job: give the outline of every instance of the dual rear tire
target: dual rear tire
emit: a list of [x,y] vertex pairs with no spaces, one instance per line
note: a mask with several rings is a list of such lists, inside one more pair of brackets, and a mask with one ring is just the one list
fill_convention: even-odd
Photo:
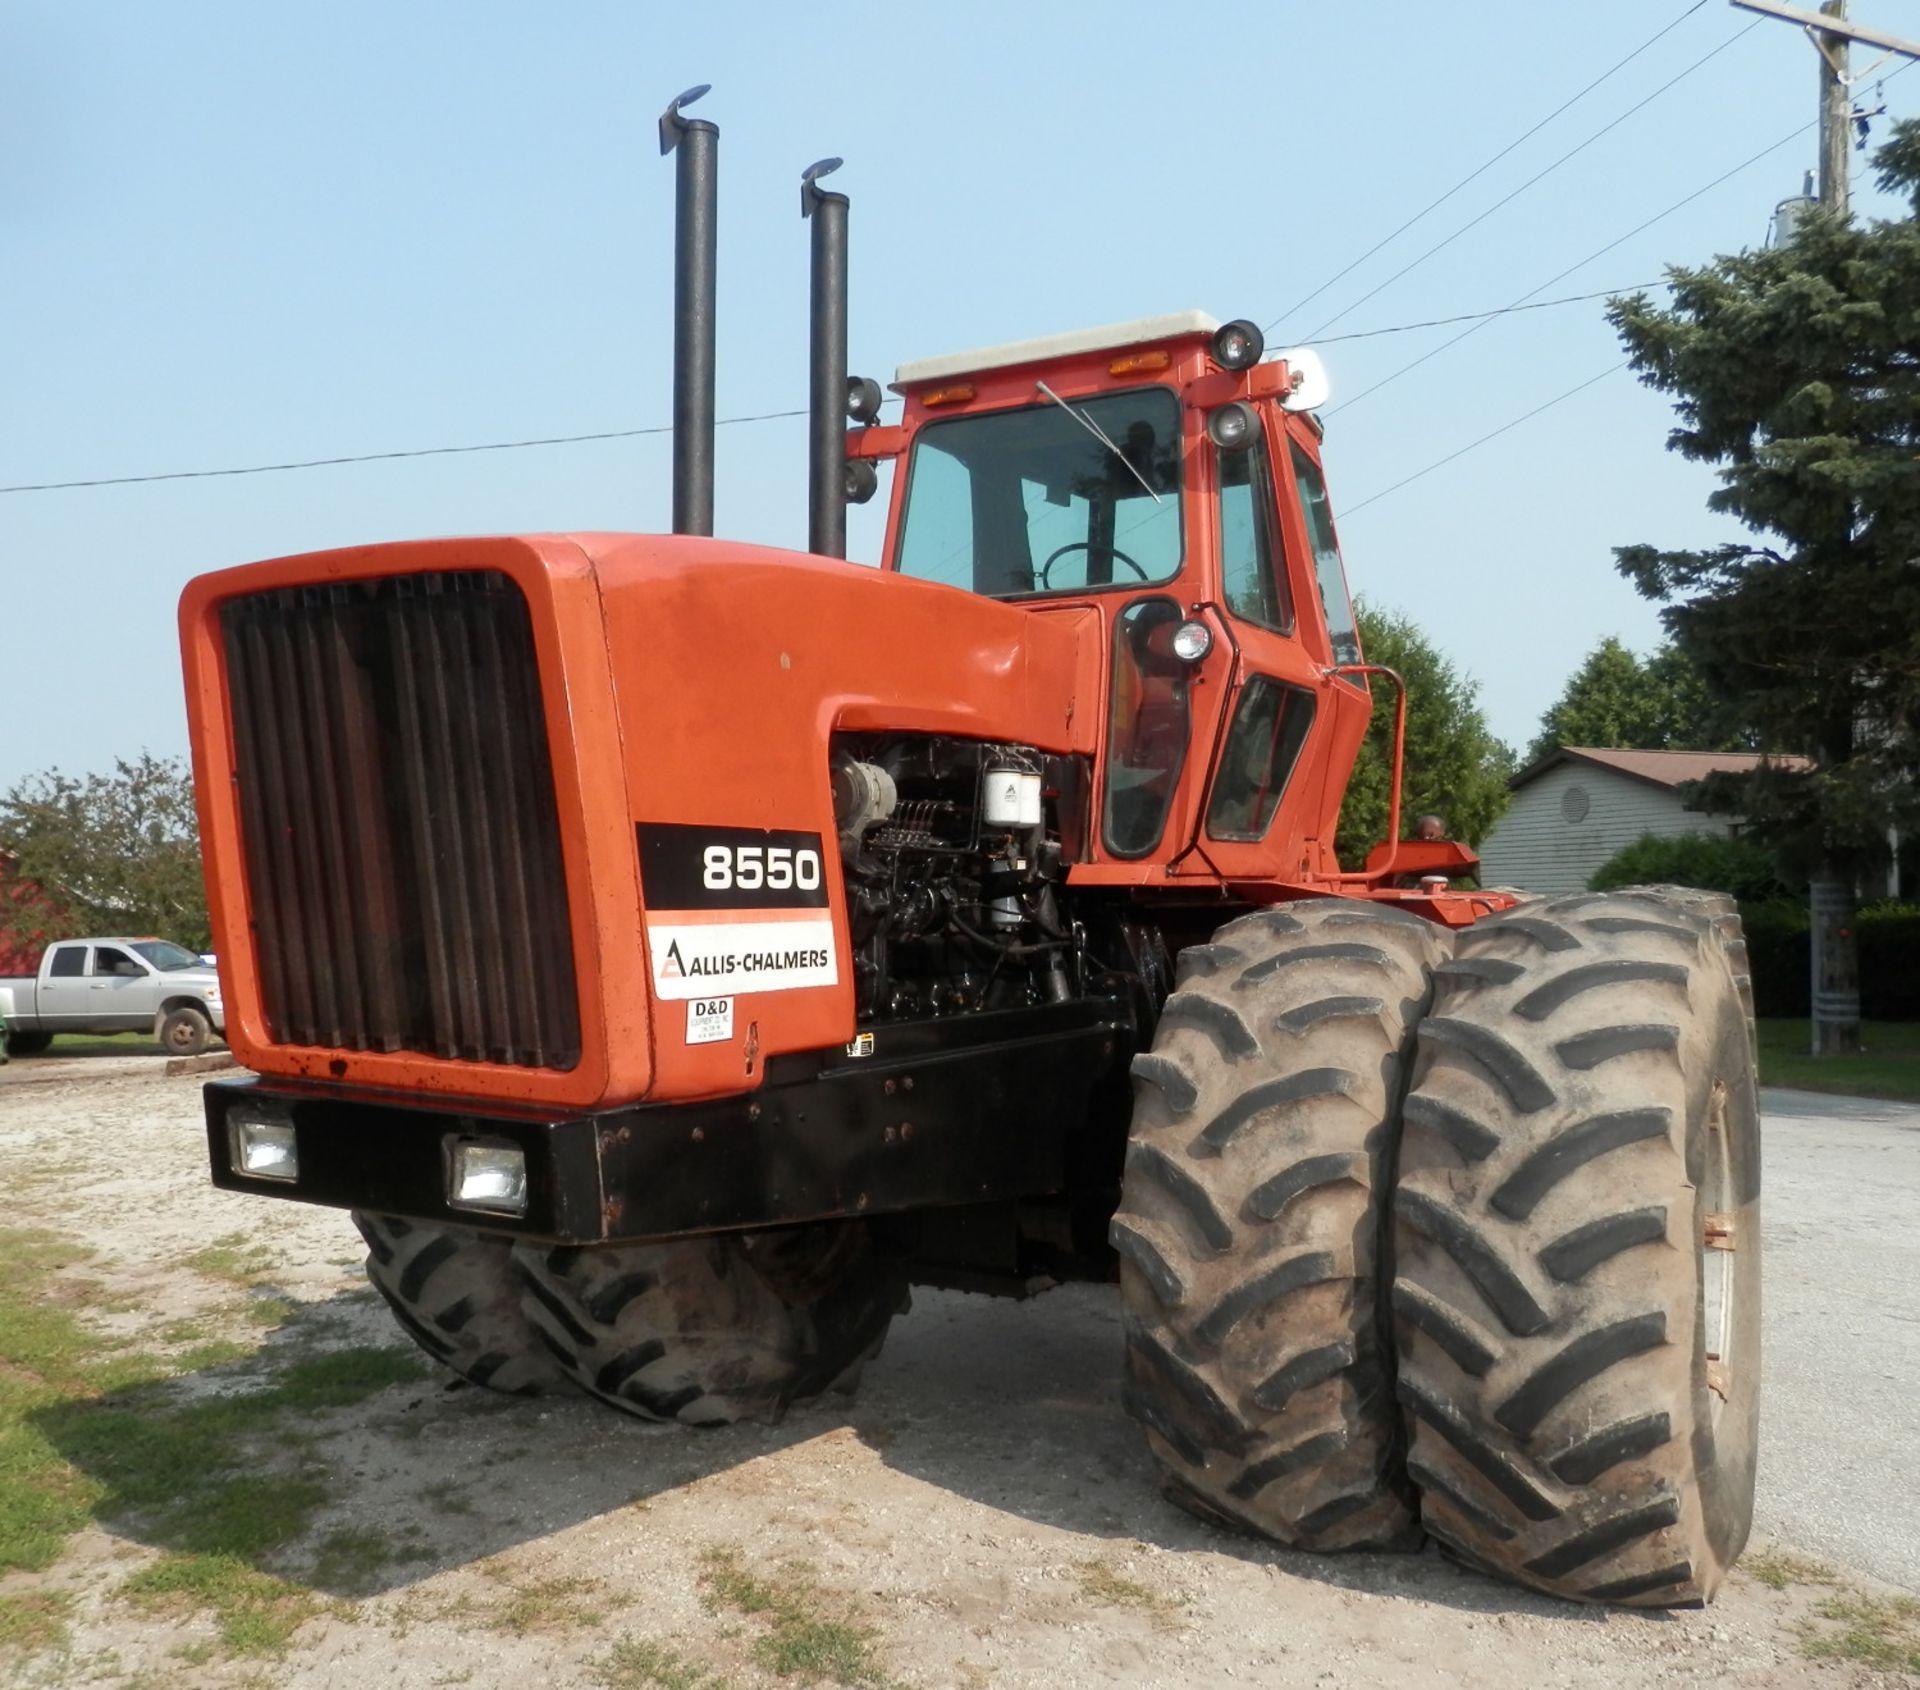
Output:
[[1654,1607],[1709,1600],[1745,1541],[1752,1514],[1759,1353],[1758,1106],[1737,918],[1712,895],[1655,889],[1533,902],[1452,936],[1410,916],[1331,901],[1245,917],[1189,953],[1150,1052],[1136,1060],[1136,1118],[1122,1204],[1114,1224],[1128,1324],[1128,1399],[1178,1501],[1212,1518],[1303,1548],[1395,1547],[1423,1529],[1468,1562],[1555,1595]]

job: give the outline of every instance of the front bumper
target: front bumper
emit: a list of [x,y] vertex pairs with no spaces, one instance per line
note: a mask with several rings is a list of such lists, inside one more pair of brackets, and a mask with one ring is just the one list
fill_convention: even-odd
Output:
[[[453,1106],[423,1107],[410,1098],[249,1079],[212,1082],[204,1092],[213,1182],[221,1188],[572,1244],[630,1240],[1040,1195],[1064,1189],[1070,1143],[1086,1126],[1094,1088],[1131,1053],[1131,1029],[1110,1001],[1087,1001],[878,1028],[871,1055],[819,1053],[776,1061],[759,1091],[721,1099],[574,1115],[474,1114]],[[527,1210],[516,1218],[455,1207],[447,1199],[452,1147],[462,1140],[512,1146],[527,1159]],[[291,1182],[248,1177],[234,1168],[226,1117],[235,1104],[246,1098],[277,1100],[294,1123],[300,1174]]]

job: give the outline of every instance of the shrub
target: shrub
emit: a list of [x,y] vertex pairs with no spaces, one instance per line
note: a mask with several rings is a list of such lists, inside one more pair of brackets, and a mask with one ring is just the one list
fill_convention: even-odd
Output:
[[[1877,1020],[1920,1020],[1920,977],[1912,960],[1920,955],[1920,905],[1886,902],[1861,907],[1857,914],[1862,1018]],[[1804,1018],[1810,1014],[1810,916],[1804,904],[1776,901],[1741,906],[1758,1016]]]
[[1747,839],[1714,833],[1693,833],[1669,836],[1648,833],[1616,853],[1589,879],[1590,890],[1605,890],[1628,885],[1669,884],[1730,893],[1743,903],[1791,898],[1797,889],[1783,881],[1772,852]]

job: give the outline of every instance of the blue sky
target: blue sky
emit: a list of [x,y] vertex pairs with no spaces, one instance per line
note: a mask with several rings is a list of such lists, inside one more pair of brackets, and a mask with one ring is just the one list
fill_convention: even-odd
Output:
[[[1487,0],[1466,11],[1412,0],[1203,8],[986,2],[957,7],[450,3],[289,5],[13,0],[0,18],[0,475],[4,486],[642,427],[669,418],[672,165],[658,156],[654,120],[672,94],[702,81],[721,134],[720,415],[804,406],[806,253],[797,177],[812,159],[838,153],[853,206],[852,365],[885,379],[903,359],[1188,307],[1271,322],[1275,344],[1500,307],[1568,270],[1540,299],[1626,286],[1763,239],[1770,211],[1814,160],[1811,130],[1589,263],[1580,262],[1814,117],[1814,52],[1800,32],[1708,0],[1628,0],[1583,7]],[[1327,460],[1354,588],[1413,616],[1478,682],[1495,731],[1523,744],[1583,653],[1607,633],[1651,645],[1655,616],[1612,571],[1611,545],[1724,538],[1702,507],[1710,477],[1664,452],[1668,405],[1620,371],[1440,470],[1359,507],[1404,478],[1620,361],[1599,300],[1506,317],[1367,394],[1458,328],[1321,342],[1334,379]],[[8,683],[0,787],[37,768],[101,769],[116,755],[184,750],[173,604],[191,575],[247,560],[354,542],[464,532],[667,527],[669,443],[665,436],[256,476],[0,495],[0,625]],[[745,541],[805,545],[804,422],[799,418],[720,429],[717,530]],[[1672,31],[1398,239],[1296,311],[1305,295],[1674,19]],[[1609,132],[1369,299],[1359,299],[1609,123]],[[1881,0],[1874,23],[1920,34],[1917,0]],[[1919,76],[1888,83],[1889,119],[1920,110]],[[855,513],[854,554],[876,550],[879,505]],[[1886,210],[1857,175],[1856,209]]]

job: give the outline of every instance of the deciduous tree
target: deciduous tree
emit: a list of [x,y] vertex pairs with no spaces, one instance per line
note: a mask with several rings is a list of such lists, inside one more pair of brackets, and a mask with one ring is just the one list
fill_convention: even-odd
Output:
[[[1410,832],[1414,819],[1426,811],[1442,815],[1454,839],[1476,846],[1506,807],[1513,762],[1510,750],[1490,732],[1478,701],[1478,687],[1435,648],[1411,619],[1360,601],[1355,606],[1366,661],[1396,669],[1407,683],[1409,700],[1402,816],[1403,831]],[[1358,868],[1370,847],[1385,840],[1388,819],[1394,713],[1391,683],[1375,683],[1375,711],[1341,810],[1336,847],[1343,864]]]
[[157,758],[144,752],[132,761],[116,760],[113,773],[73,777],[55,769],[25,778],[0,798],[0,847],[12,856],[11,873],[16,882],[40,889],[41,899],[0,899],[0,932],[19,939],[98,933],[156,934],[204,951],[210,939],[190,770],[183,759]]
[[1749,748],[1750,737],[1729,728],[1697,668],[1682,650],[1669,642],[1644,660],[1609,635],[1587,657],[1555,704],[1543,715],[1541,729],[1526,754],[1530,764],[1560,746],[1655,750],[1728,750]]

